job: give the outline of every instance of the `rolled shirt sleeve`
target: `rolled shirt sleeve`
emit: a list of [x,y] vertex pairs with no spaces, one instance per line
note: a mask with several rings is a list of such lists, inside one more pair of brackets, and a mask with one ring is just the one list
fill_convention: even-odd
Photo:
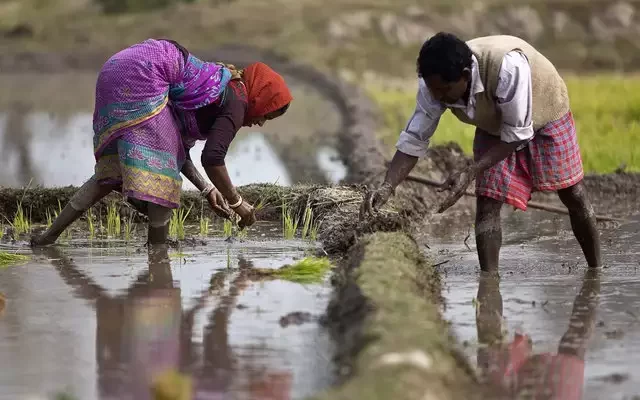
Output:
[[513,51],[506,54],[502,63],[496,92],[497,106],[502,114],[502,124],[500,130],[500,137],[502,141],[509,143],[520,141],[528,141],[533,137],[534,133],[532,121],[532,90],[530,65],[525,55],[518,51]]
[[445,107],[439,102],[432,97],[423,79],[419,79],[419,86],[416,98],[416,106],[414,111],[407,123],[404,130],[400,133],[399,138],[396,144],[396,149],[401,152],[408,155],[423,158],[427,153],[429,143],[439,123],[440,118],[445,111]]

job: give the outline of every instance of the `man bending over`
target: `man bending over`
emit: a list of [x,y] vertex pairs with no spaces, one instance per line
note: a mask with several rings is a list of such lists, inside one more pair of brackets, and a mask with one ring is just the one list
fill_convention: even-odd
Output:
[[396,146],[397,150],[389,167],[383,184],[368,195],[363,204],[364,212],[370,212],[382,206],[415,166],[418,159],[426,155],[429,142],[443,113],[448,109],[461,121],[477,127],[473,144],[474,160],[471,166],[450,176],[440,188],[451,192],[438,211],[443,212],[457,202],[475,178],[477,202],[475,233],[480,266],[483,271],[497,271],[502,238],[500,213],[503,202],[525,211],[533,191],[556,191],[569,212],[572,229],[590,268],[601,267],[599,235],[594,212],[587,198],[581,156],[565,83],[551,62],[525,41],[516,37],[503,35],[482,37],[465,42],[450,33],[438,33],[423,44],[417,62],[419,86],[414,113],[401,133]]

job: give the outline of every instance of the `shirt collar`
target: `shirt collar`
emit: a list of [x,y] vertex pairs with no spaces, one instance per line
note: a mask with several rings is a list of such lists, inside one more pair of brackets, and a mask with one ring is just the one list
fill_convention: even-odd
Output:
[[445,103],[446,108],[447,107],[459,108],[463,109],[475,106],[475,95],[484,91],[484,86],[480,77],[478,61],[475,55],[472,54],[471,73],[471,88],[469,98],[469,104],[465,104],[461,98],[456,104],[451,104]]

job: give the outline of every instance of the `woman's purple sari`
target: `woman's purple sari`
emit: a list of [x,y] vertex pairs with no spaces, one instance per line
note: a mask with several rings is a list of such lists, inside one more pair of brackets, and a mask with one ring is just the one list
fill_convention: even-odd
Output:
[[[151,202],[174,209],[179,206],[182,181],[180,171],[185,160],[183,134],[190,137],[199,137],[199,132],[191,132],[198,124],[184,122],[193,120],[193,111],[218,100],[231,78],[231,72],[220,65],[201,61],[192,55],[186,58],[175,45],[168,41],[150,39],[116,53],[102,67],[96,85],[96,97],[93,121],[94,137],[94,153],[97,162],[95,171],[98,181],[105,184],[121,184],[123,196]],[[178,111],[182,118],[177,119]]]

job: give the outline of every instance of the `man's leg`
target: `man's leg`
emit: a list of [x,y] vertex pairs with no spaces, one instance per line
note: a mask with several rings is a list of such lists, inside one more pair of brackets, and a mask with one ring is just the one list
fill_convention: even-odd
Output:
[[169,222],[171,217],[172,211],[170,208],[165,207],[152,203],[148,203],[148,217],[149,221],[148,232],[148,244],[153,245],[164,244],[167,240],[169,229]]
[[477,196],[475,231],[477,251],[480,265],[482,271],[491,272],[498,272],[499,262],[499,254],[502,240],[501,221],[501,212],[502,202],[485,196]]
[[56,241],[61,233],[84,213],[88,209],[112,191],[118,188],[118,185],[99,185],[94,175],[86,181],[74,195],[53,222],[51,226],[45,232],[38,236],[32,237],[31,242],[32,246],[42,246],[52,244]]
[[568,208],[572,229],[575,236],[582,249],[588,265],[591,268],[597,268],[601,267],[600,240],[595,213],[591,204],[588,199],[586,189],[582,180],[575,185],[568,188],[559,190],[558,194],[564,205]]

